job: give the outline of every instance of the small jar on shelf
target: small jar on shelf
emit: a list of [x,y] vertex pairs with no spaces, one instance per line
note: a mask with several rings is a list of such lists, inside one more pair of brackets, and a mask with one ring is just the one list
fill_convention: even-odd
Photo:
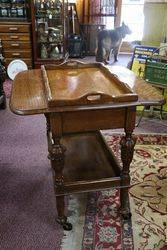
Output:
[[5,18],[6,17],[10,17],[10,6],[7,2],[7,4],[3,3],[0,5],[0,17]]
[[11,9],[10,14],[11,17],[16,18],[17,16],[17,10],[16,5],[12,5]]
[[26,0],[0,0],[0,18],[4,18],[2,19],[9,18],[14,19],[21,18],[25,18],[27,17],[26,6]]
[[22,18],[23,16],[23,18],[26,17],[26,9],[24,5],[18,4],[17,7],[17,17],[18,17]]

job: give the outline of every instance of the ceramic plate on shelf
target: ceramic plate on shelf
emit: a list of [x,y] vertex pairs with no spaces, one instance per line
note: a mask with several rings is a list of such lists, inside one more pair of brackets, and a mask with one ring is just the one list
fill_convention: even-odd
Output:
[[28,68],[25,62],[19,59],[18,59],[11,61],[7,68],[7,72],[10,79],[14,80],[15,76],[20,72],[28,69]]

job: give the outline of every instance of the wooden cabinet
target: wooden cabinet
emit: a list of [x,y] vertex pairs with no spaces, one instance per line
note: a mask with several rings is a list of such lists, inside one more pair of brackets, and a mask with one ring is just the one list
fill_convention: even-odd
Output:
[[67,19],[67,15],[68,7],[67,0],[46,0],[45,2],[41,0],[35,0],[31,2],[31,14],[32,26],[33,42],[34,64],[36,68],[43,64],[58,63],[62,62],[67,55],[66,44],[68,31]]
[[4,1],[0,1],[0,38],[2,41],[3,51],[3,55],[5,59],[5,64],[7,67],[9,63],[15,59],[20,59],[24,61],[30,69],[33,65],[32,54],[31,30],[30,9],[30,0],[2,0]]
[[[31,0],[3,0],[2,4],[0,0],[0,38],[2,41],[4,50],[4,54],[6,66],[14,59],[21,59],[27,64],[29,68],[36,67],[37,69],[40,65],[53,63],[58,64],[64,61],[66,57],[68,57],[67,49],[68,33],[69,26],[68,17],[68,0]],[[20,17],[20,11],[24,9],[24,16]],[[13,9],[15,10],[15,14],[13,13]]]
[[5,60],[6,67],[12,60],[16,59],[20,59],[24,61],[30,69],[31,67],[32,69],[32,56],[31,35],[31,29],[30,31],[31,24],[28,22],[21,23],[17,22],[2,22],[4,23],[0,23],[0,37],[2,41],[3,47],[3,53]]

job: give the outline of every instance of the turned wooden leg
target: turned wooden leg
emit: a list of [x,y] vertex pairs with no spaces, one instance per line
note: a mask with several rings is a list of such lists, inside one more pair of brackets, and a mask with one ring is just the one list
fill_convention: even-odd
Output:
[[[53,176],[55,192],[56,194],[56,190],[62,190],[64,187],[64,183],[62,171],[63,171],[64,161],[65,156],[64,154],[65,150],[64,146],[60,144],[60,140],[57,138],[55,139],[54,140],[54,144],[51,145],[51,147],[49,147],[49,156],[48,156],[51,162],[51,164],[53,171]],[[65,197],[63,196],[56,196],[56,203],[57,207],[58,217],[56,221],[61,225],[62,225],[64,230],[71,230],[72,228],[72,224],[67,221],[67,217],[65,215]]]
[[67,217],[65,215],[65,197],[63,196],[56,196],[57,210],[58,214],[58,218],[56,219],[57,223],[58,223],[63,226],[63,229],[68,231],[72,230],[72,224],[68,222]]
[[[63,191],[64,187],[63,170],[65,157],[65,153],[66,149],[65,148],[60,142],[60,137],[56,136],[51,132],[51,128],[49,119],[50,118],[45,115],[47,120],[47,129],[48,149],[49,153],[48,157],[50,160],[53,172],[53,177],[55,194],[56,194],[58,190],[59,190]],[[67,217],[65,215],[65,199],[64,195],[60,196],[56,196],[56,203],[58,215],[58,218],[55,220],[61,225],[62,225],[64,230],[71,230],[72,228],[72,224],[67,221]]]
[[134,136],[132,136],[132,132],[127,131],[125,135],[121,140],[120,145],[121,143],[121,157],[123,165],[123,167],[121,175],[121,184],[120,195],[121,209],[121,213],[124,219],[129,219],[131,216],[129,204],[128,191],[128,190],[130,183],[130,179],[129,172],[130,164],[133,158],[134,148],[136,141],[136,137]]

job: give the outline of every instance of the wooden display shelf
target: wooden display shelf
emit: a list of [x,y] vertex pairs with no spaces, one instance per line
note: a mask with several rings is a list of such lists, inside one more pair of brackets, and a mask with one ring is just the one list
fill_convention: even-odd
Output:
[[108,188],[120,186],[120,167],[115,156],[109,148],[100,132],[92,132],[88,133],[83,133],[65,136],[62,138],[61,143],[68,149],[65,153],[65,162],[62,174],[64,178],[64,183],[63,187],[56,188],[56,195],[69,194],[67,193],[82,192],[92,190],[100,190],[104,188]]

